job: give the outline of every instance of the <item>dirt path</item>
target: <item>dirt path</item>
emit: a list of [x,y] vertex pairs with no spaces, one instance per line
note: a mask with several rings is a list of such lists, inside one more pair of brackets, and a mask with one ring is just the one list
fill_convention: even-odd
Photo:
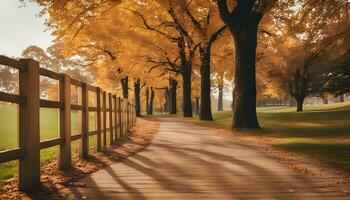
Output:
[[81,187],[71,187],[72,198],[79,199],[195,199],[305,199],[350,199],[346,194],[339,192],[332,184],[331,177],[316,178],[290,170],[282,166],[278,161],[264,153],[260,146],[248,143],[236,137],[215,134],[213,130],[168,118],[169,119],[161,119],[159,130],[148,148],[124,161],[119,163],[113,164],[109,167],[99,171],[82,180]]

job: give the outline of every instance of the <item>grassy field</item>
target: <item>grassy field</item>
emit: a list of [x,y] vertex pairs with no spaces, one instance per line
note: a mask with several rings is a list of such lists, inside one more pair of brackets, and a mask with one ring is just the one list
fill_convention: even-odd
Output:
[[[243,130],[242,133],[257,136],[269,136],[275,138],[277,142],[273,146],[282,149],[301,153],[315,157],[325,163],[343,170],[350,173],[350,103],[337,103],[335,104],[316,106],[306,106],[304,112],[295,112],[295,108],[287,107],[270,107],[258,108],[258,116],[262,130],[254,131]],[[205,123],[225,128],[231,130],[232,112],[222,112],[220,113],[214,113],[215,122],[203,122]]]
[[[18,112],[17,106],[5,103],[0,105],[0,151],[9,149],[14,148],[18,146],[18,119],[17,121]],[[40,113],[40,139],[43,140],[57,138],[59,134],[59,112],[57,109],[53,109],[41,108]],[[0,187],[6,179],[11,178],[17,173],[18,169],[18,165],[17,161],[0,164]],[[58,147],[52,147],[47,149],[41,150],[41,162],[48,162],[56,159],[58,150]],[[76,112],[72,112],[71,118],[72,126],[72,135],[78,134],[81,132],[79,116],[81,113]],[[89,130],[91,131],[96,130],[95,119],[95,113],[90,113],[90,119]],[[75,153],[78,151],[78,142],[74,141],[72,144],[72,148]],[[90,138],[90,149],[94,148],[95,136]]]

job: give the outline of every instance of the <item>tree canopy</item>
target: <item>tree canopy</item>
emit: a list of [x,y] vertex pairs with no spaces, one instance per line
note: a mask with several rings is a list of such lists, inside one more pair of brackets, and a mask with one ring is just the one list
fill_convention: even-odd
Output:
[[54,46],[48,50],[54,59],[45,57],[45,53],[32,47],[23,54],[39,60],[46,65],[53,65],[47,62],[55,62],[55,66],[71,65],[74,59],[74,65],[78,65],[96,77],[98,85],[109,88],[125,98],[137,99],[138,108],[146,111],[151,104],[155,109],[176,112],[180,109],[184,116],[190,117],[199,103],[199,114],[201,120],[212,120],[211,111],[211,96],[216,92],[222,103],[223,91],[233,95],[233,128],[259,128],[255,107],[258,101],[270,98],[294,100],[298,103],[298,110],[301,111],[304,99],[310,96],[321,96],[326,93],[340,95],[348,92],[343,87],[348,78],[350,40],[349,1],[345,0],[216,0],[167,0],[34,0],[43,7],[40,14],[49,16],[46,23],[56,38]]

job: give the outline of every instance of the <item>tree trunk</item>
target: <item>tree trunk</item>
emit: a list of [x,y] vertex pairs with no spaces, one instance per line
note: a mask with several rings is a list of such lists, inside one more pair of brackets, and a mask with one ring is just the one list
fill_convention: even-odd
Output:
[[136,80],[135,78],[134,85],[134,92],[135,104],[135,108],[136,116],[139,117],[141,116],[141,112],[140,97],[140,89],[141,91],[140,84],[140,80],[138,77]]
[[177,84],[178,84],[176,79],[171,79],[173,78],[169,79],[170,85],[170,91],[169,89],[170,96],[169,94],[170,98],[170,114],[176,114],[177,112],[176,100],[177,92]]
[[195,102],[196,106],[195,104],[196,112],[196,113],[194,114],[199,115],[199,110],[200,104],[199,106],[200,101],[199,97],[194,98],[197,100]]
[[149,109],[149,115],[153,115],[153,111],[154,99],[155,93],[153,87],[151,87],[150,94]]
[[165,99],[164,108],[164,112],[170,112],[169,106],[170,102],[169,92],[168,88],[166,88],[164,94]]
[[128,88],[129,90],[128,85],[128,76],[125,76],[125,77],[121,79],[121,83],[122,87],[123,97],[124,99],[128,99]]
[[218,111],[223,111],[223,86],[219,84],[218,88],[219,92],[218,97]]
[[201,66],[200,70],[201,78],[201,85],[200,100],[199,119],[201,120],[212,121],[213,119],[211,111],[211,106],[210,85],[210,55],[211,45],[207,44],[203,47],[199,47],[200,51]]
[[303,111],[303,107],[304,99],[303,97],[300,97],[296,99],[297,103],[297,112],[302,112]]
[[340,95],[339,98],[340,102],[344,102],[344,95]]
[[183,116],[186,117],[192,117],[192,111],[191,88],[191,82],[192,66],[184,66],[186,67],[182,67],[183,74],[182,72],[183,80]]
[[150,114],[149,107],[149,87],[147,87],[146,90],[146,95],[145,93],[146,99],[146,112],[148,116]]
[[235,75],[234,86],[235,84],[234,93],[233,116],[232,128],[260,128],[257,117],[256,108],[256,77],[255,70],[257,38],[257,31],[258,23],[254,21],[250,20],[245,20],[245,22],[239,23],[233,27],[234,26],[229,26],[231,32],[235,40],[236,48],[236,56]]
[[195,54],[195,50],[190,47],[188,47],[189,53],[187,57],[187,51],[185,41],[183,37],[180,37],[178,41],[178,46],[181,63],[182,76],[183,80],[182,84],[183,88],[183,96],[182,94],[183,100],[182,104],[183,112],[183,116],[186,117],[192,117],[192,106],[191,101],[192,103],[191,96],[191,84],[192,66],[192,62]]

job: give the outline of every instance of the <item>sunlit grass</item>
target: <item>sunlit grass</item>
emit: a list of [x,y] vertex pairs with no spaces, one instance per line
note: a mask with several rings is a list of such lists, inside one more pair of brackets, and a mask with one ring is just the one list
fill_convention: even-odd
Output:
[[[17,117],[18,113],[17,108],[18,107],[7,104],[0,104],[0,139],[1,141],[0,146],[0,150],[6,150],[11,149],[18,146],[18,126]],[[56,109],[40,108],[40,139],[44,140],[56,138],[59,136],[59,111]],[[5,163],[0,163],[0,186],[4,184],[6,179],[14,177],[17,173],[18,169],[18,162],[9,162]],[[57,157],[59,149],[58,146],[48,148],[40,151],[40,162],[45,163],[55,161]],[[72,128],[72,135],[75,135],[81,132],[80,123],[80,118],[81,112],[73,111],[71,116]],[[96,130],[96,124],[95,115],[91,111],[89,121],[90,119],[89,128],[90,131]],[[89,138],[89,145],[91,150],[95,150],[95,143],[97,137],[93,136]],[[78,141],[72,143],[72,150],[74,154],[78,152]]]
[[[316,106],[305,106],[305,112],[295,112],[295,108],[289,107],[268,107],[258,108],[258,117],[262,130],[251,131],[245,130],[239,131],[243,134],[255,136],[267,136],[275,138],[276,143],[273,144],[274,147],[290,151],[299,152],[304,154],[313,156],[321,161],[330,165],[335,166],[350,173],[350,103],[340,103]],[[201,122],[206,124],[220,127],[231,130],[232,112],[228,111],[224,112],[214,113],[215,122]]]

